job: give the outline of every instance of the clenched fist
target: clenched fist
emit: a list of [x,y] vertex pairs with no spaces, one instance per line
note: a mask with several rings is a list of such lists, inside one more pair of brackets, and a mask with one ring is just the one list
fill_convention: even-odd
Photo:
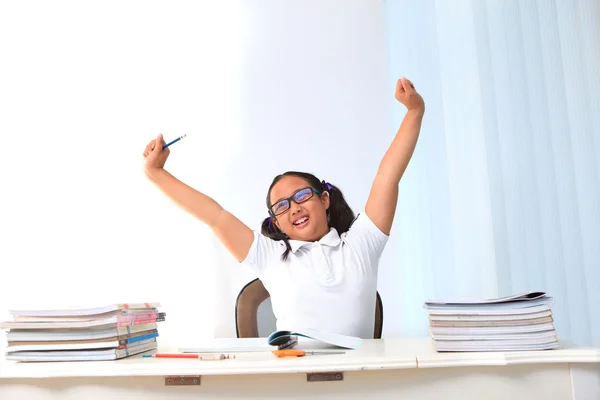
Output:
[[425,109],[424,101],[420,94],[416,90],[412,82],[404,77],[398,80],[396,88],[395,97],[399,102],[406,106],[409,111],[413,110],[423,114]]
[[145,170],[147,171],[153,169],[159,169],[163,168],[168,157],[170,152],[168,148],[164,149],[162,148],[165,144],[162,134],[159,134],[156,138],[150,141],[147,145],[143,153],[145,160]]

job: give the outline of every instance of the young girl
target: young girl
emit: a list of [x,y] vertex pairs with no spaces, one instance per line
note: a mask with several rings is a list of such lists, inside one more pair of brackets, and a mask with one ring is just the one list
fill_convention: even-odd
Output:
[[266,200],[268,216],[262,223],[261,233],[252,230],[212,199],[181,182],[163,168],[170,151],[161,147],[165,144],[161,134],[147,145],[144,152],[146,176],[164,193],[185,210],[210,227],[228,250],[239,262],[251,268],[261,280],[270,294],[274,313],[277,319],[277,329],[288,330],[307,328],[367,338],[373,338],[378,262],[389,236],[396,208],[399,182],[413,153],[418,137],[425,108],[423,100],[409,80],[403,78],[397,81],[395,96],[408,110],[396,135],[380,164],[364,212],[356,217],[346,202],[342,193],[336,186],[311,174],[292,171],[276,176],[268,190]]

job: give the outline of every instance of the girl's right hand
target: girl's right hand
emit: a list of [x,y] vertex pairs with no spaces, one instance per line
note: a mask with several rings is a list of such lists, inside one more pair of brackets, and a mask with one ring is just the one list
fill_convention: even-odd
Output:
[[165,164],[170,152],[169,148],[163,149],[162,147],[166,144],[161,133],[156,138],[148,143],[143,154],[145,159],[145,169],[148,173],[148,171],[154,169],[162,169]]

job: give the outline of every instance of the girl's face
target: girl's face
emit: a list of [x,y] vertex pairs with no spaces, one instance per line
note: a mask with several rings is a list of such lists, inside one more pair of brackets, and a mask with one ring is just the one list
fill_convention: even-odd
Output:
[[293,176],[285,176],[274,185],[270,193],[271,209],[277,214],[274,218],[275,225],[286,234],[291,240],[317,241],[329,232],[326,211],[330,205],[330,200],[328,194],[312,189],[307,181],[299,177]]

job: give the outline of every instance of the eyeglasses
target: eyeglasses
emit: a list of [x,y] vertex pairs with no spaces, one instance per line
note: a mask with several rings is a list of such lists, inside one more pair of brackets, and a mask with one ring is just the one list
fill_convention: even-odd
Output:
[[278,201],[269,208],[270,214],[274,217],[282,214],[289,210],[292,200],[297,204],[300,204],[307,201],[312,198],[314,194],[321,194],[321,191],[315,189],[311,187],[300,189],[293,193],[291,197],[284,199]]

